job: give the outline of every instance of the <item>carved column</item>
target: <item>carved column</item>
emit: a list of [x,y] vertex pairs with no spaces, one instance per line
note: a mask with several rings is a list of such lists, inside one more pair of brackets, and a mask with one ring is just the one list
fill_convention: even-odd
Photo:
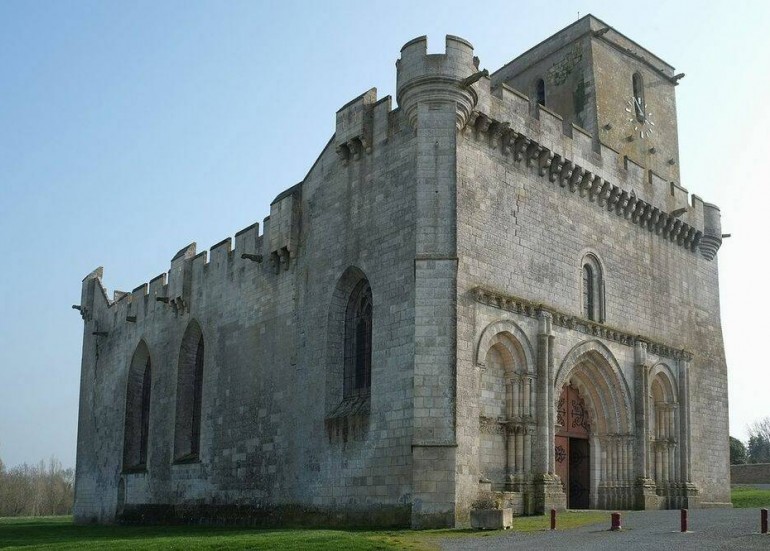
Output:
[[681,463],[680,467],[681,471],[681,478],[682,482],[690,482],[690,413],[689,390],[689,361],[685,359],[679,359],[679,387],[680,421],[679,425],[680,431],[679,438]]
[[646,342],[637,340],[635,344],[635,366],[634,389],[635,423],[635,453],[634,457],[636,465],[635,498],[635,507],[642,509],[647,509],[655,507],[656,499],[655,483],[652,479],[652,472],[653,468],[651,464],[652,454],[650,447],[652,438],[649,432],[650,416],[655,414],[654,408],[650,408],[649,391],[649,372],[647,352],[648,346]]
[[507,453],[507,460],[506,470],[508,474],[513,474],[517,472],[516,454],[517,456],[516,446],[515,427],[510,424],[508,424],[505,428],[506,445]]
[[553,368],[553,347],[554,335],[552,331],[552,315],[541,309],[538,313],[537,357],[537,372],[536,429],[537,433],[536,452],[533,459],[535,475],[533,482],[533,508],[535,513],[543,513],[552,508],[562,510],[566,508],[566,497],[559,479],[555,474],[554,439],[555,414]]
[[553,446],[553,440],[551,436],[550,411],[554,406],[550,398],[552,392],[550,388],[548,359],[550,354],[551,334],[551,315],[541,310],[538,315],[539,319],[539,329],[537,337],[537,380],[538,384],[537,395],[537,452],[535,458],[535,469],[540,473],[549,473],[549,465],[550,450]]
[[532,403],[532,394],[533,390],[532,383],[532,377],[525,373],[523,381],[524,382],[523,401],[523,415],[526,417],[531,417],[532,415],[531,407]]
[[505,385],[506,401],[505,400],[506,417],[508,420],[512,419],[514,414],[513,409],[513,383],[512,376],[506,375],[505,381]]
[[524,434],[524,449],[523,466],[523,470],[525,475],[529,475],[531,470],[532,440],[532,429],[530,426],[526,426]]
[[522,402],[521,395],[521,377],[517,374],[512,377],[512,394],[514,398],[514,402],[512,410],[514,416],[520,419],[521,415]]

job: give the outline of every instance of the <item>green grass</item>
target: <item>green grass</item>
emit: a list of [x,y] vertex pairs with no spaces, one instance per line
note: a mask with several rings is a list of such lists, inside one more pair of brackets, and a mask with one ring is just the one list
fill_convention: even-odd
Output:
[[[451,530],[335,530],[313,529],[257,529],[190,526],[75,526],[70,517],[27,518],[0,518],[0,549],[35,549],[88,551],[105,549],[128,550],[215,550],[230,549],[283,550],[335,550],[342,549],[354,551],[385,550],[402,550],[425,551],[437,549],[441,539],[490,537],[500,533],[495,531]],[[607,513],[591,512],[560,513],[557,528],[561,530],[607,521]],[[514,530],[530,532],[548,529],[548,518],[544,516],[514,518]]]
[[736,486],[732,488],[731,497],[732,503],[735,508],[747,508],[770,507],[770,490],[753,488],[749,486]]

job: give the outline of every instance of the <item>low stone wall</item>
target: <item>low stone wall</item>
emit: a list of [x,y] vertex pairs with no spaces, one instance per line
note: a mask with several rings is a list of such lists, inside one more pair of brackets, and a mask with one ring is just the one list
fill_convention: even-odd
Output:
[[731,465],[731,484],[770,484],[770,463],[762,463],[758,464]]

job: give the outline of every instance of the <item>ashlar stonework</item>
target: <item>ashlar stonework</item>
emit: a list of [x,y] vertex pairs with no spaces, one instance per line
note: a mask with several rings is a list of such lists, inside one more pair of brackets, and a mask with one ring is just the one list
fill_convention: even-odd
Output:
[[585,16],[491,74],[483,70],[468,41],[447,35],[445,53],[428,54],[425,36],[406,43],[397,62],[397,107],[371,89],[337,111],[335,133],[304,180],[277,196],[261,229],[255,224],[199,254],[194,243],[177,253],[168,271],[131,291],[107,297],[100,267],[84,279],[79,310],[85,322],[80,397],[75,513],[77,522],[149,521],[350,524],[409,526],[468,526],[474,501],[493,500],[516,514],[540,513],[551,508],[677,508],[729,504],[727,381],[719,309],[717,254],[722,239],[719,210],[680,185],[674,89],[681,78],[670,65],[593,16]]

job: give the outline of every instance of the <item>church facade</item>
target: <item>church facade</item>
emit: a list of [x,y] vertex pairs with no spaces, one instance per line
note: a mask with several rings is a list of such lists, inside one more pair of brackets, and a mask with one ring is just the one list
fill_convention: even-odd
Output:
[[541,513],[551,508],[649,509],[729,505],[727,378],[719,309],[717,253],[722,241],[719,210],[680,185],[674,68],[598,19],[587,15],[489,75],[466,40],[447,35],[444,54],[428,54],[425,36],[406,43],[397,62],[397,109],[372,89],[338,110],[334,135],[304,179],[272,201],[269,217],[200,253],[190,244],[173,257],[169,271],[131,291],[106,295],[100,267],[84,279],[79,308],[84,326],[74,513],[77,521],[301,522],[426,527],[468,525],[471,508],[490,498],[520,514]]

